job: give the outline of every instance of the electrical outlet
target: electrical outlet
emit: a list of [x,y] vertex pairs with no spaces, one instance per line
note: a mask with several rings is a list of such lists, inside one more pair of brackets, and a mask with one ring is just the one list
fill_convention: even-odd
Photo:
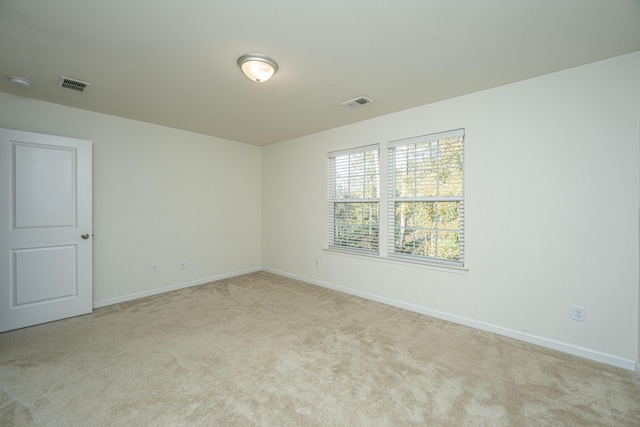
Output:
[[150,272],[153,273],[157,273],[158,271],[158,264],[152,264],[150,267]]
[[585,307],[582,306],[572,305],[572,319],[578,321],[585,322],[586,320],[586,314]]
[[321,260],[317,259],[315,261],[315,267],[318,268],[320,267],[320,261]]
[[181,261],[179,264],[179,268],[181,269],[185,269],[187,268],[187,264],[186,261]]

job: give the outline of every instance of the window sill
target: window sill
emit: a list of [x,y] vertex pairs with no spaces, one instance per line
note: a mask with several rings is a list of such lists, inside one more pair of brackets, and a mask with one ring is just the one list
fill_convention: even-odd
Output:
[[414,261],[398,257],[388,256],[386,257],[369,253],[344,250],[333,248],[325,248],[323,251],[331,255],[344,256],[355,258],[404,266],[458,274],[468,274],[469,268],[465,266],[461,266],[449,265],[442,263],[418,260]]

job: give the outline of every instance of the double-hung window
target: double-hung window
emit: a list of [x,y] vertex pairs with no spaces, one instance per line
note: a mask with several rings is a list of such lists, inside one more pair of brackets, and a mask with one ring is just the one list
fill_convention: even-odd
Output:
[[[458,268],[464,266],[464,129],[451,131],[394,141],[380,145],[374,145],[329,153],[328,224],[328,247],[332,249],[376,255],[390,260],[418,262]],[[388,172],[380,175],[381,164]],[[380,194],[381,183],[384,193]]]
[[464,262],[464,207],[463,180],[464,158],[463,153],[464,129],[391,142],[388,146],[389,182],[388,207],[389,243],[388,256],[428,260],[462,266]]
[[380,215],[379,198],[380,171],[379,145],[375,145],[342,151],[329,153],[329,187],[328,191],[329,201],[329,246],[333,248],[374,253],[378,255],[379,249]]

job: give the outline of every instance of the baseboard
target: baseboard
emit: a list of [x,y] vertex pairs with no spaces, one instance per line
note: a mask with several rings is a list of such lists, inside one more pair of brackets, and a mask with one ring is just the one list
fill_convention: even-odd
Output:
[[196,280],[144,291],[134,293],[123,296],[94,302],[93,307],[94,309],[106,306],[133,300],[145,297],[180,289],[224,279],[263,270],[259,267],[248,269]]
[[415,305],[365,292],[355,290],[325,282],[314,280],[288,273],[272,269],[263,268],[264,271],[302,281],[308,283],[379,302],[455,323],[504,336],[584,358],[633,371],[640,375],[640,365],[635,361],[554,340],[504,328],[499,326],[429,309]]

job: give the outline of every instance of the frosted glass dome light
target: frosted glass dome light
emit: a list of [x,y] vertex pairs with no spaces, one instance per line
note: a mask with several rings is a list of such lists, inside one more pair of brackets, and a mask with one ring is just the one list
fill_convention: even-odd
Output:
[[238,58],[237,63],[240,68],[249,79],[256,82],[264,82],[271,78],[274,75],[278,68],[277,64],[273,59],[261,54],[245,54]]

